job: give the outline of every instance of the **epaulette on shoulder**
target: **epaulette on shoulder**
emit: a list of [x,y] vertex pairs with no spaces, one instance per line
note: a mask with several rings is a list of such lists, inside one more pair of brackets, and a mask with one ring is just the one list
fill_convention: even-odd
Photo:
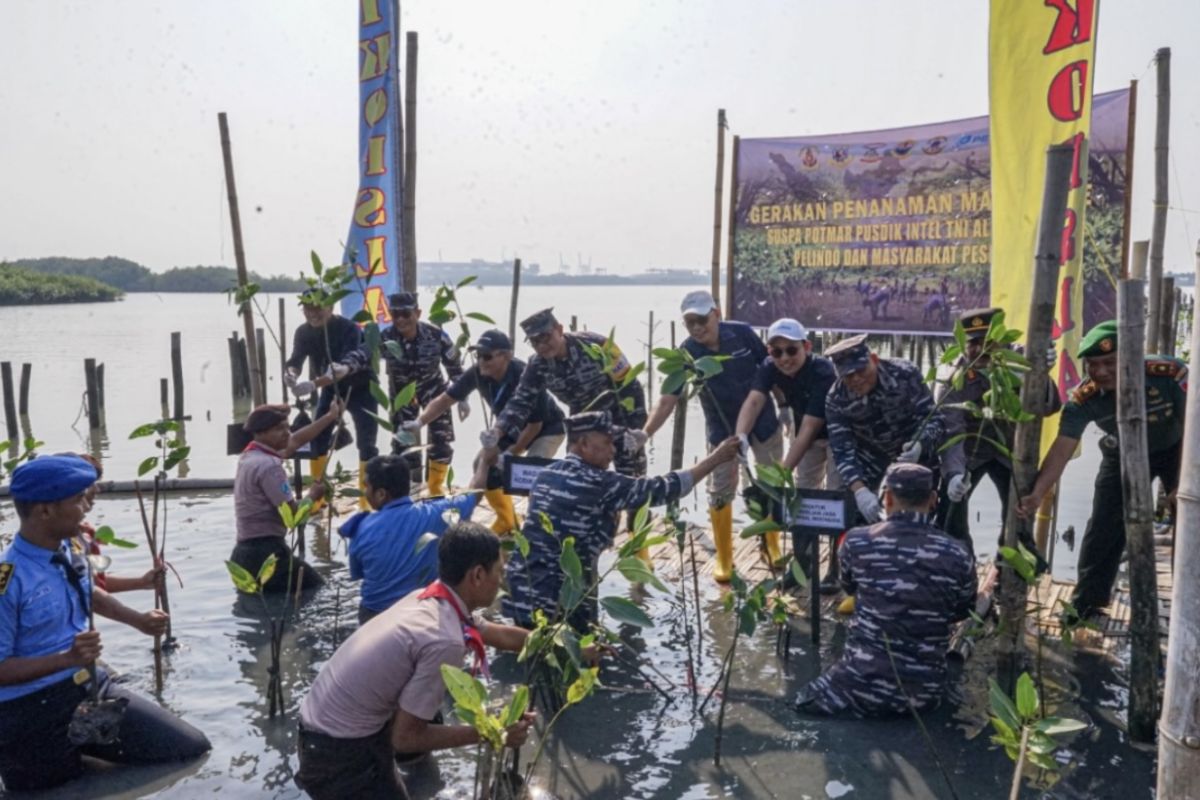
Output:
[[1071,401],[1077,404],[1082,404],[1098,392],[1098,388],[1095,382],[1091,379],[1087,379],[1072,392]]
[[1177,378],[1182,371],[1186,371],[1187,367],[1182,361],[1176,359],[1163,357],[1165,358],[1148,358],[1145,360],[1146,374],[1149,376],[1156,376]]

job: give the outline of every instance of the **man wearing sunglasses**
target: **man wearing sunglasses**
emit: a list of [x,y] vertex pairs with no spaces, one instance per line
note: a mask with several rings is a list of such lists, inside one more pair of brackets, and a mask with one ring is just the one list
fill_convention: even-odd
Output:
[[[723,321],[717,303],[709,291],[697,290],[687,294],[680,307],[689,335],[680,346],[695,359],[714,356],[726,356],[721,363],[722,371],[706,380],[699,400],[705,417],[708,447],[711,451],[733,435],[756,369],[767,356],[767,348],[751,327],[743,323]],[[730,581],[733,565],[732,516],[739,475],[738,462],[734,460],[719,465],[708,476],[709,509],[717,555],[714,578],[721,583]],[[739,437],[741,456],[744,464],[752,449],[757,462],[768,464],[776,462],[782,451],[782,434],[773,401],[761,404]],[[681,388],[662,394],[645,426],[646,435],[654,435],[678,405]],[[774,562],[781,559],[779,531],[765,534],[768,556]]]
[[617,472],[630,477],[641,477],[646,473],[645,436],[641,429],[646,421],[644,389],[638,380],[623,382],[632,366],[614,342],[595,332],[565,332],[549,307],[520,322],[535,353],[528,361],[515,392],[490,429],[482,432],[480,457],[490,464],[500,455],[500,444],[505,437],[517,442],[547,392],[567,407],[570,414],[592,411],[609,411],[613,424],[628,430],[619,439],[613,463]]
[[[502,413],[515,393],[526,365],[524,361],[514,358],[511,340],[501,331],[494,329],[484,332],[469,349],[476,355],[476,363],[427,406],[417,419],[402,426],[407,430],[416,430],[442,415],[455,403],[466,403],[471,392],[476,391],[495,415]],[[500,451],[552,459],[565,438],[564,416],[560,408],[543,390],[538,396],[528,421],[516,439],[504,435],[497,444]],[[502,535],[507,534],[519,526],[511,499],[503,490],[500,470],[494,467],[489,472],[485,497],[497,516],[491,530]]]
[[[396,411],[392,422],[398,428],[411,431],[422,407],[426,407],[447,389],[446,376],[453,382],[463,376],[463,369],[460,355],[449,335],[439,327],[420,320],[421,312],[416,295],[410,292],[399,292],[389,296],[389,308],[393,321],[392,326],[381,333],[382,351],[386,362],[389,381],[389,397],[393,399],[409,384],[415,382],[417,389],[412,403]],[[430,496],[443,496],[445,483],[453,453],[454,427],[448,408],[444,408],[442,412],[428,420],[429,433],[427,489]],[[420,451],[405,453],[412,474],[420,476]],[[461,422],[470,414],[470,404],[465,399],[458,403],[458,415]],[[393,439],[393,453],[399,453],[404,448]]]

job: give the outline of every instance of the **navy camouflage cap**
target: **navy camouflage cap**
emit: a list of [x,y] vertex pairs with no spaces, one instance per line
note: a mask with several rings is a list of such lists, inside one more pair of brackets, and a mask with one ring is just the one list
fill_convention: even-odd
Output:
[[573,415],[567,418],[565,422],[568,433],[573,436],[590,432],[598,432],[612,435],[614,431],[611,414],[606,411],[592,411]]
[[1118,338],[1117,320],[1109,320],[1100,323],[1093,327],[1084,337],[1081,342],[1078,356],[1084,358],[1104,356],[1115,352],[1117,348]]
[[487,353],[498,351],[512,351],[512,342],[507,335],[498,329],[491,329],[482,333],[478,338],[475,343],[468,348],[469,350]]
[[996,314],[1003,310],[997,307],[969,309],[960,315],[959,319],[968,338],[983,337],[987,333]]
[[418,301],[416,295],[411,292],[403,291],[388,295],[388,300],[389,310],[393,311],[404,310],[412,310],[419,307]]
[[916,501],[926,499],[933,490],[934,476],[932,470],[927,467],[913,463],[902,462],[892,464],[887,470],[884,481],[887,488],[895,495],[904,499]]
[[521,321],[520,325],[527,336],[532,337],[552,330],[559,323],[553,313],[553,308],[546,308]]
[[87,461],[74,454],[37,457],[19,466],[13,471],[9,488],[12,499],[27,503],[49,503],[73,497],[88,489],[98,478],[97,470]]
[[867,342],[867,334],[864,333],[841,341],[829,348],[824,353],[834,364],[838,377],[842,377],[865,367],[869,362],[870,351]]

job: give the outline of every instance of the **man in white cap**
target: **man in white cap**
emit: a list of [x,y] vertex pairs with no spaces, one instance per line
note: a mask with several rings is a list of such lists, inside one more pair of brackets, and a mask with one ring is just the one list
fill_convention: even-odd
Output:
[[[708,448],[710,452],[733,434],[758,365],[767,357],[767,348],[751,327],[743,323],[723,321],[717,304],[709,291],[697,290],[687,294],[680,307],[689,336],[680,346],[696,360],[707,357],[724,356],[720,372],[707,379],[699,395],[706,422]],[[730,460],[714,469],[708,480],[709,505],[717,556],[714,578],[720,582],[729,582],[732,572],[732,503],[738,486],[738,463]],[[782,434],[773,401],[763,402],[740,436],[743,463],[752,449],[757,462],[770,464],[777,461],[782,451]],[[647,420],[644,431],[651,436],[663,425],[677,405],[682,388],[678,387],[672,393],[664,392]],[[773,561],[780,561],[779,532],[775,531],[765,535],[768,556]]]

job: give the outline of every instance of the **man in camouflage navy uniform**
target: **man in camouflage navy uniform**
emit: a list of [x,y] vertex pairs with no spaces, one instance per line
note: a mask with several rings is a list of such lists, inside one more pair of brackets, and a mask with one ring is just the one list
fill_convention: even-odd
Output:
[[[1011,451],[1015,433],[1013,423],[985,419],[955,406],[969,402],[980,408],[988,406],[984,395],[990,390],[990,379],[985,371],[990,365],[987,337],[993,318],[1003,310],[992,307],[967,310],[959,318],[967,339],[966,351],[955,365],[955,371],[962,371],[962,387],[954,388],[949,381],[938,383],[935,396],[945,413],[947,440],[964,433],[966,437],[947,448],[942,455],[943,490],[938,509],[937,523],[951,536],[961,540],[973,551],[969,522],[969,501],[980,479],[987,474],[998,492],[1002,508],[1001,519],[1007,519],[1008,497],[1012,473],[1012,460],[992,442],[1001,443]],[[1056,385],[1048,384],[1050,395],[1050,413],[1057,412],[1061,406]],[[1037,553],[1036,547],[1031,540],[1022,542],[1030,552]]]
[[909,362],[898,359],[881,359],[869,350],[865,334],[839,342],[824,353],[833,363],[838,376],[826,399],[826,422],[831,450],[844,486],[852,491],[862,519],[869,525],[880,520],[881,509],[877,493],[885,470],[893,461],[919,463],[936,470],[939,462],[939,449],[944,438],[945,421],[918,369]]
[[[1094,422],[1106,434],[1100,443],[1102,458],[1095,482],[1092,513],[1082,541],[1078,564],[1078,579],[1071,602],[1077,615],[1086,618],[1109,604],[1126,538],[1121,477],[1121,457],[1116,416],[1117,352],[1117,322],[1109,321],[1098,324],[1084,337],[1078,355],[1083,359],[1088,379],[1075,389],[1061,414],[1058,435],[1045,456],[1031,494],[1021,498],[1019,512],[1025,517],[1035,513],[1045,495],[1061,476],[1089,423]],[[1145,358],[1146,421],[1151,481],[1157,477],[1172,498],[1179,484],[1187,385],[1187,365],[1181,359],[1152,355]]]
[[[534,481],[529,498],[529,509],[522,532],[531,547],[527,558],[514,549],[506,568],[508,592],[501,609],[521,627],[533,628],[533,610],[540,609],[551,619],[567,611],[570,625],[583,632],[595,618],[595,597],[586,600],[573,609],[559,609],[559,598],[562,581],[560,562],[562,540],[569,536],[575,538],[575,549],[584,567],[584,584],[591,585],[598,556],[615,538],[620,511],[637,509],[645,504],[662,505],[681,497],[719,465],[736,458],[740,444],[736,437],[728,438],[690,469],[652,478],[633,478],[608,470],[614,458],[615,441],[625,433],[613,425],[609,412],[587,412],[567,419],[569,454],[540,472]],[[549,521],[554,533],[547,533],[542,526],[543,514]]]
[[937,505],[934,471],[918,464],[900,463],[888,468],[883,499],[887,521],[848,531],[839,549],[842,583],[858,599],[841,658],[802,690],[796,705],[800,712],[826,715],[881,716],[909,713],[910,703],[918,710],[930,709],[940,702],[946,675],[946,652],[953,624],[967,617],[976,600],[977,578],[972,556],[963,543],[948,536],[929,522]]
[[[633,477],[644,475],[646,470],[645,442],[647,437],[641,430],[646,421],[645,396],[641,382],[634,380],[617,390],[618,385],[631,368],[630,363],[613,342],[594,332],[565,332],[550,309],[545,309],[522,321],[521,326],[536,353],[528,361],[515,393],[490,429],[481,434],[483,449],[480,455],[490,464],[499,456],[498,443],[506,436],[516,441],[538,405],[542,392],[548,391],[568,408],[569,415],[589,411],[609,411],[614,425],[622,426],[626,432],[619,442],[614,460],[616,472]],[[607,371],[597,355],[603,349],[611,365]]]
[[[410,383],[416,382],[417,388],[413,403],[398,410],[393,417],[393,425],[411,431],[421,409],[445,391],[447,383],[442,371],[452,382],[461,377],[463,372],[460,354],[448,334],[438,326],[419,320],[421,312],[415,293],[399,292],[389,296],[389,308],[394,324],[381,334],[389,381],[389,395],[392,399]],[[442,496],[453,452],[454,430],[449,409],[428,423],[429,433],[427,490],[430,496]],[[420,451],[406,454],[412,474],[420,475]],[[470,413],[470,404],[464,400],[458,403],[459,420],[464,420]],[[393,452],[400,452],[404,448],[393,439]]]

